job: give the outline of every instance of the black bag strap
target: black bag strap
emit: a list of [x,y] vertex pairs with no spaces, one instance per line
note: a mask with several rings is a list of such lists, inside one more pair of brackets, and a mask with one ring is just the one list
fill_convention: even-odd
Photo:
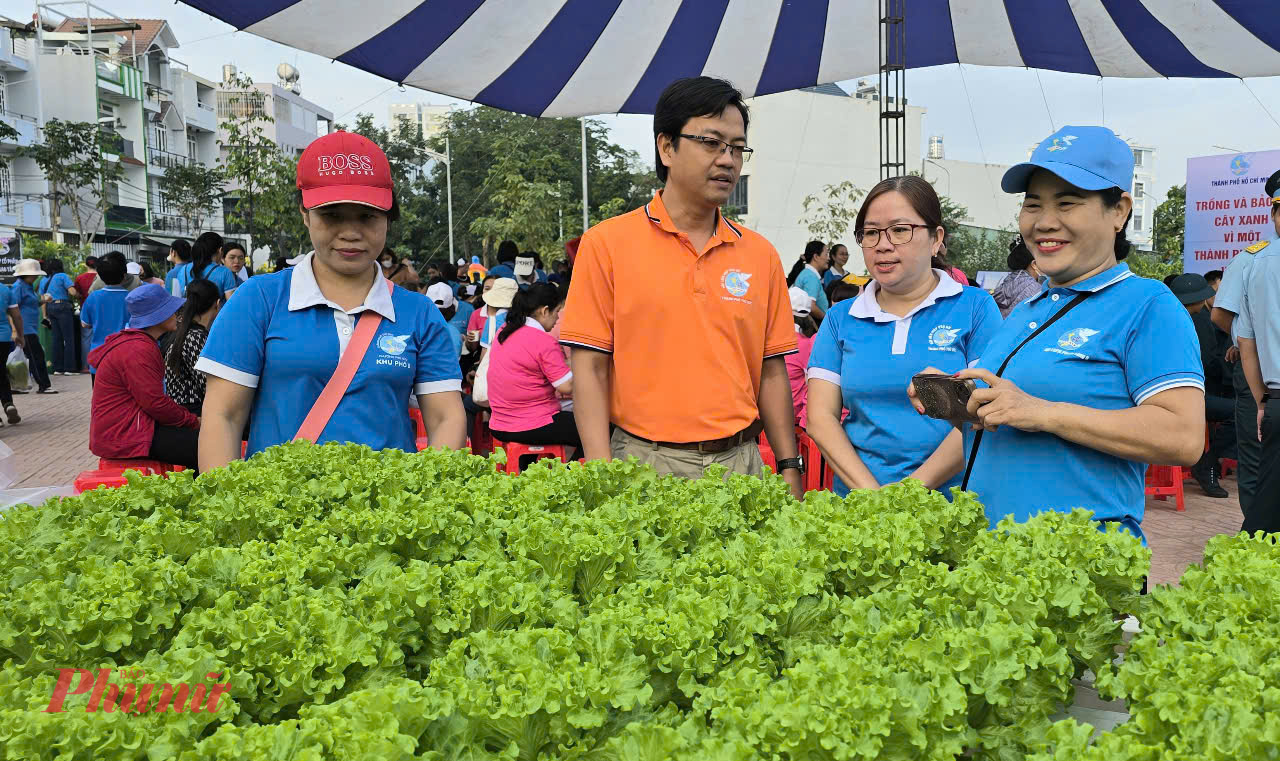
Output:
[[[1011,359],[1023,348],[1035,338],[1059,320],[1090,296],[1094,292],[1086,291],[1080,293],[1064,307],[1036,329],[1011,352],[1006,357],[994,375],[1001,377]],[[961,486],[961,490],[967,490],[971,474],[984,431],[980,430],[975,433],[973,446],[967,464]]]

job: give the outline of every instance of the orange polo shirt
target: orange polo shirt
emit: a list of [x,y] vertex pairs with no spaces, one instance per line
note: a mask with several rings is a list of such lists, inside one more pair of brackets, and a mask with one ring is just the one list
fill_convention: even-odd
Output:
[[654,441],[691,442],[719,439],[741,432],[759,417],[758,402],[763,360],[796,352],[797,343],[786,281],[776,249],[763,236],[718,216],[716,231],[702,253],[695,250],[687,235],[676,230],[658,192],[648,205],[593,226],[581,239],[561,328],[561,343],[611,353],[611,421],[632,434]]

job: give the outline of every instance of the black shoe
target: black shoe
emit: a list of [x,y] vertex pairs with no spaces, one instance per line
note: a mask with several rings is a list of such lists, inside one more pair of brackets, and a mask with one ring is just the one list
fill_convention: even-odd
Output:
[[21,418],[15,406],[11,404],[4,407],[4,411],[9,424],[16,424],[20,422]]
[[50,387],[51,388],[38,389],[36,393],[39,394],[57,394],[58,391]]
[[1206,468],[1192,468],[1192,475],[1207,496],[1213,498],[1226,498],[1230,494],[1219,484],[1218,477],[1218,467],[1215,463]]

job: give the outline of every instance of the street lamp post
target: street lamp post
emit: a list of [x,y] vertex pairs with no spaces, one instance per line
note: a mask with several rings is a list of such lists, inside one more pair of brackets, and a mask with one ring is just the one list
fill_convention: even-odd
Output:
[[454,234],[451,180],[451,151],[449,138],[446,134],[445,141],[446,152],[443,154],[427,149],[422,150],[426,155],[445,164],[446,168],[448,218],[449,260],[451,264],[455,264],[454,257]]

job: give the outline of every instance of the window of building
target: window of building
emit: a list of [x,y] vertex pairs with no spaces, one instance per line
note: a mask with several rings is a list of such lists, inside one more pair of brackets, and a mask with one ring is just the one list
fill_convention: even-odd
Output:
[[1143,232],[1145,228],[1145,223],[1143,210],[1139,208],[1135,208],[1133,218],[1133,228],[1135,232]]
[[3,72],[0,72],[0,114],[6,110],[5,100],[6,102],[5,96],[7,85],[7,81]]
[[257,91],[218,91],[217,96],[217,115],[218,119],[235,118],[259,118],[266,115],[264,94]]
[[152,125],[150,138],[151,140],[151,147],[163,151],[168,151],[168,130],[161,124]]
[[1143,167],[1145,164],[1145,156],[1144,158],[1145,151],[1134,148],[1133,152],[1135,167]]
[[188,136],[187,141],[187,156],[194,160],[198,160],[198,147],[195,138]]
[[749,176],[741,176],[731,194],[725,205],[729,209],[734,213],[738,215],[744,215],[748,213],[748,184]]
[[10,212],[14,211],[16,204],[12,194],[11,175],[8,165],[0,168],[0,208]]
[[1134,182],[1134,197],[1135,201],[1140,200],[1145,198],[1145,184],[1141,182]]

